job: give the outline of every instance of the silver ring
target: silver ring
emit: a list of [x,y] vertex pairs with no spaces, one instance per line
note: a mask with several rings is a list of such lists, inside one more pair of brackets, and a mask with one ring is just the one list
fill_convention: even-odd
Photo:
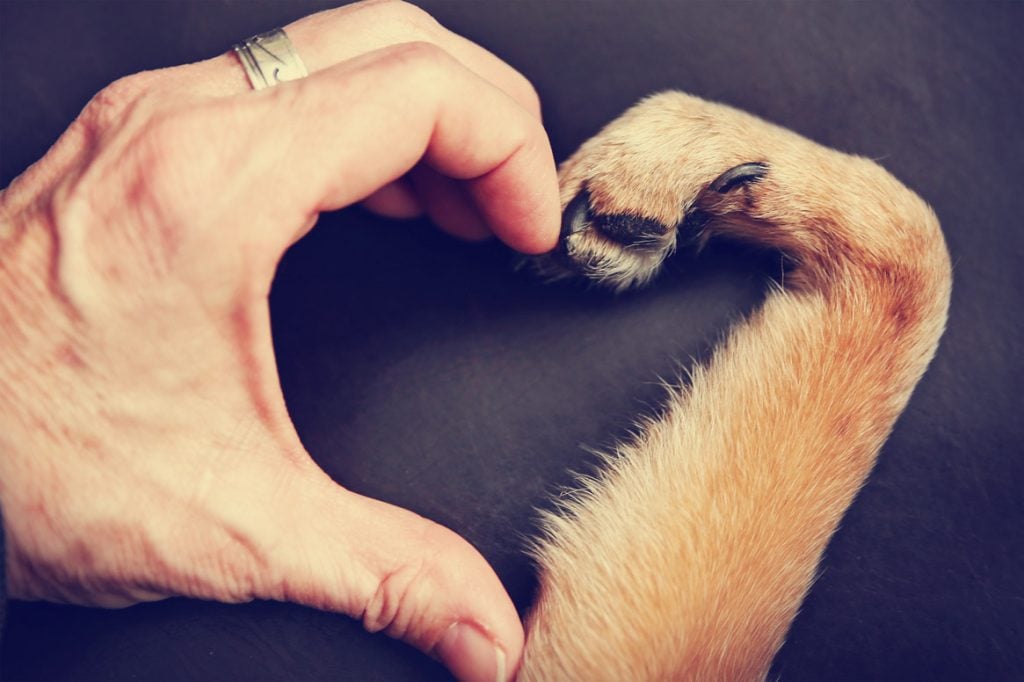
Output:
[[307,69],[283,29],[275,29],[255,36],[233,46],[234,50],[240,60],[254,90],[261,90],[282,82],[300,79],[308,75]]

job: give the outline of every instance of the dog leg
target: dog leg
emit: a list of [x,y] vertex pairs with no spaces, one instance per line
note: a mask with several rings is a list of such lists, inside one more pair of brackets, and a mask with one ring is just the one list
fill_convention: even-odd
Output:
[[546,534],[537,544],[541,589],[531,616],[521,680],[763,680],[812,581],[826,543],[870,471],[881,447],[933,354],[945,323],[951,282],[948,254],[934,214],[920,199],[873,162],[824,148],[742,112],[678,93],[664,93],[641,102],[584,145],[561,169],[565,221],[561,251],[536,263],[545,275],[577,274],[619,289],[647,281],[680,239],[706,239],[718,234],[782,252],[789,264],[784,285],[773,290],[760,310],[735,328],[707,365],[694,370],[689,387],[677,389],[663,417],[647,425],[636,441],[617,448],[598,480],[591,481],[558,513],[545,516]]

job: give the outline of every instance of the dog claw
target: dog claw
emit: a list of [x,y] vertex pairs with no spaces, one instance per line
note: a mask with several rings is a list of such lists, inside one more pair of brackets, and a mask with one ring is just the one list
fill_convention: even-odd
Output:
[[590,218],[590,203],[588,190],[584,187],[568,204],[563,212],[560,237],[563,242],[570,236],[586,229]]
[[768,170],[767,164],[760,162],[739,165],[725,172],[710,184],[709,189],[722,194],[726,193],[739,186],[758,181],[764,177]]

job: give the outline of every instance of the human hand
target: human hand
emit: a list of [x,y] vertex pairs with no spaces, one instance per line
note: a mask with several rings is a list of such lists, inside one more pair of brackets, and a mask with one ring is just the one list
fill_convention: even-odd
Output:
[[536,253],[555,246],[560,205],[554,165],[531,85],[496,57],[439,26],[420,10],[397,2],[362,3],[308,17],[285,28],[312,75],[253,93],[235,56],[123,78],[97,95],[47,155],[0,193],[0,480],[10,596],[112,607],[177,595],[232,602],[275,598],[345,613],[438,657],[462,680],[510,678],[520,659],[524,632],[511,602],[486,560],[455,533],[406,511],[351,493],[330,480],[306,453],[288,417],[275,368],[266,297],[281,253],[313,225],[319,212],[363,201],[372,210],[397,217],[425,210],[443,229],[469,239],[491,232],[516,249]]

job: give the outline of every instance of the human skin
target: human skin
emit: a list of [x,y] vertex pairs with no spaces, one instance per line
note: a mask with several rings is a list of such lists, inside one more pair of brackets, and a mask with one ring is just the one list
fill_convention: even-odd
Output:
[[176,595],[230,602],[275,598],[347,614],[437,657],[461,680],[510,679],[520,664],[523,627],[497,576],[478,552],[453,532],[410,512],[354,494],[327,477],[304,449],[285,409],[273,353],[267,297],[277,263],[286,249],[313,226],[319,213],[357,203],[394,218],[426,213],[444,230],[467,239],[495,236],[524,253],[542,253],[556,245],[560,208],[555,166],[540,120],[537,96],[527,80],[490,53],[443,28],[416,7],[389,1],[361,3],[307,17],[285,28],[311,73],[307,78],[254,93],[234,55],[127,77],[98,93],[48,153],[0,193],[0,477],[9,596],[115,608]]

